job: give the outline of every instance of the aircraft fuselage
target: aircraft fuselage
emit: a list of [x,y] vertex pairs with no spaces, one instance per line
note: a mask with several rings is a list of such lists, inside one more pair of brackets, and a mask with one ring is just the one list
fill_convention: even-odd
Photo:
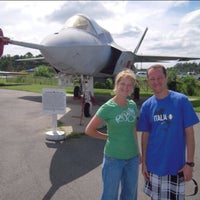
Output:
[[46,47],[40,50],[47,61],[57,69],[62,72],[68,74],[72,74],[76,73],[86,75],[91,75],[95,74],[101,70],[107,63],[111,54],[111,47],[106,44],[102,43],[99,39],[88,33],[84,32],[80,29],[76,29],[70,28],[72,29],[66,29],[54,34],[49,36],[42,41],[41,45]]

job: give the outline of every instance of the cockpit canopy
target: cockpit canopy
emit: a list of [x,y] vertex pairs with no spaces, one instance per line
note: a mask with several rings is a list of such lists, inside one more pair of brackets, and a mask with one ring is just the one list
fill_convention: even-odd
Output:
[[81,29],[88,32],[97,37],[103,39],[104,37],[104,41],[108,42],[112,42],[113,40],[109,32],[104,29],[97,24],[94,20],[88,18],[87,16],[83,15],[74,15],[65,22],[64,27],[65,28],[76,28]]

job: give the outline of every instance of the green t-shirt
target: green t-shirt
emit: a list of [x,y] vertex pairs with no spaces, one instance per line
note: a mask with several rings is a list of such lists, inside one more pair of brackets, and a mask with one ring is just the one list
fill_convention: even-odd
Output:
[[104,152],[107,156],[118,159],[129,159],[134,157],[138,155],[139,151],[138,148],[138,144],[135,136],[134,129],[135,124],[136,126],[136,121],[138,110],[136,105],[134,101],[132,100],[127,99],[127,105],[123,107],[117,104],[111,99],[104,104],[99,108],[96,114],[106,123],[107,127],[107,131],[108,137],[104,148]]

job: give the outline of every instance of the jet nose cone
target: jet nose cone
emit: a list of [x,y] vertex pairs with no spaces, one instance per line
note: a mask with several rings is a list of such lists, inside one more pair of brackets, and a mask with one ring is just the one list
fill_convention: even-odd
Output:
[[41,51],[47,61],[57,69],[65,73],[72,74],[77,73],[90,75],[95,73],[103,67],[105,66],[108,61],[111,51],[110,46],[101,43],[98,38],[88,32],[77,29],[70,28],[62,30],[58,33],[48,36],[41,44],[45,47]]
[[87,32],[77,29],[72,29],[72,28],[70,29],[66,29],[62,30],[58,33],[56,33],[47,37],[42,41],[42,45],[49,46],[56,46],[54,47],[63,46],[69,46],[84,45],[94,45],[100,42],[92,35]]

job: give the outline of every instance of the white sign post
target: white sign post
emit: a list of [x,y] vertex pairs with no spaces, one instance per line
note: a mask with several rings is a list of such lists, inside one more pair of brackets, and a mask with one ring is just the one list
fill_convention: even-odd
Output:
[[43,89],[42,98],[42,106],[43,112],[48,114],[52,114],[52,121],[53,131],[50,131],[46,132],[46,139],[49,140],[61,140],[65,139],[66,135],[65,135],[64,131],[57,131],[57,114],[64,114],[66,111],[66,94],[65,90],[59,89]]

